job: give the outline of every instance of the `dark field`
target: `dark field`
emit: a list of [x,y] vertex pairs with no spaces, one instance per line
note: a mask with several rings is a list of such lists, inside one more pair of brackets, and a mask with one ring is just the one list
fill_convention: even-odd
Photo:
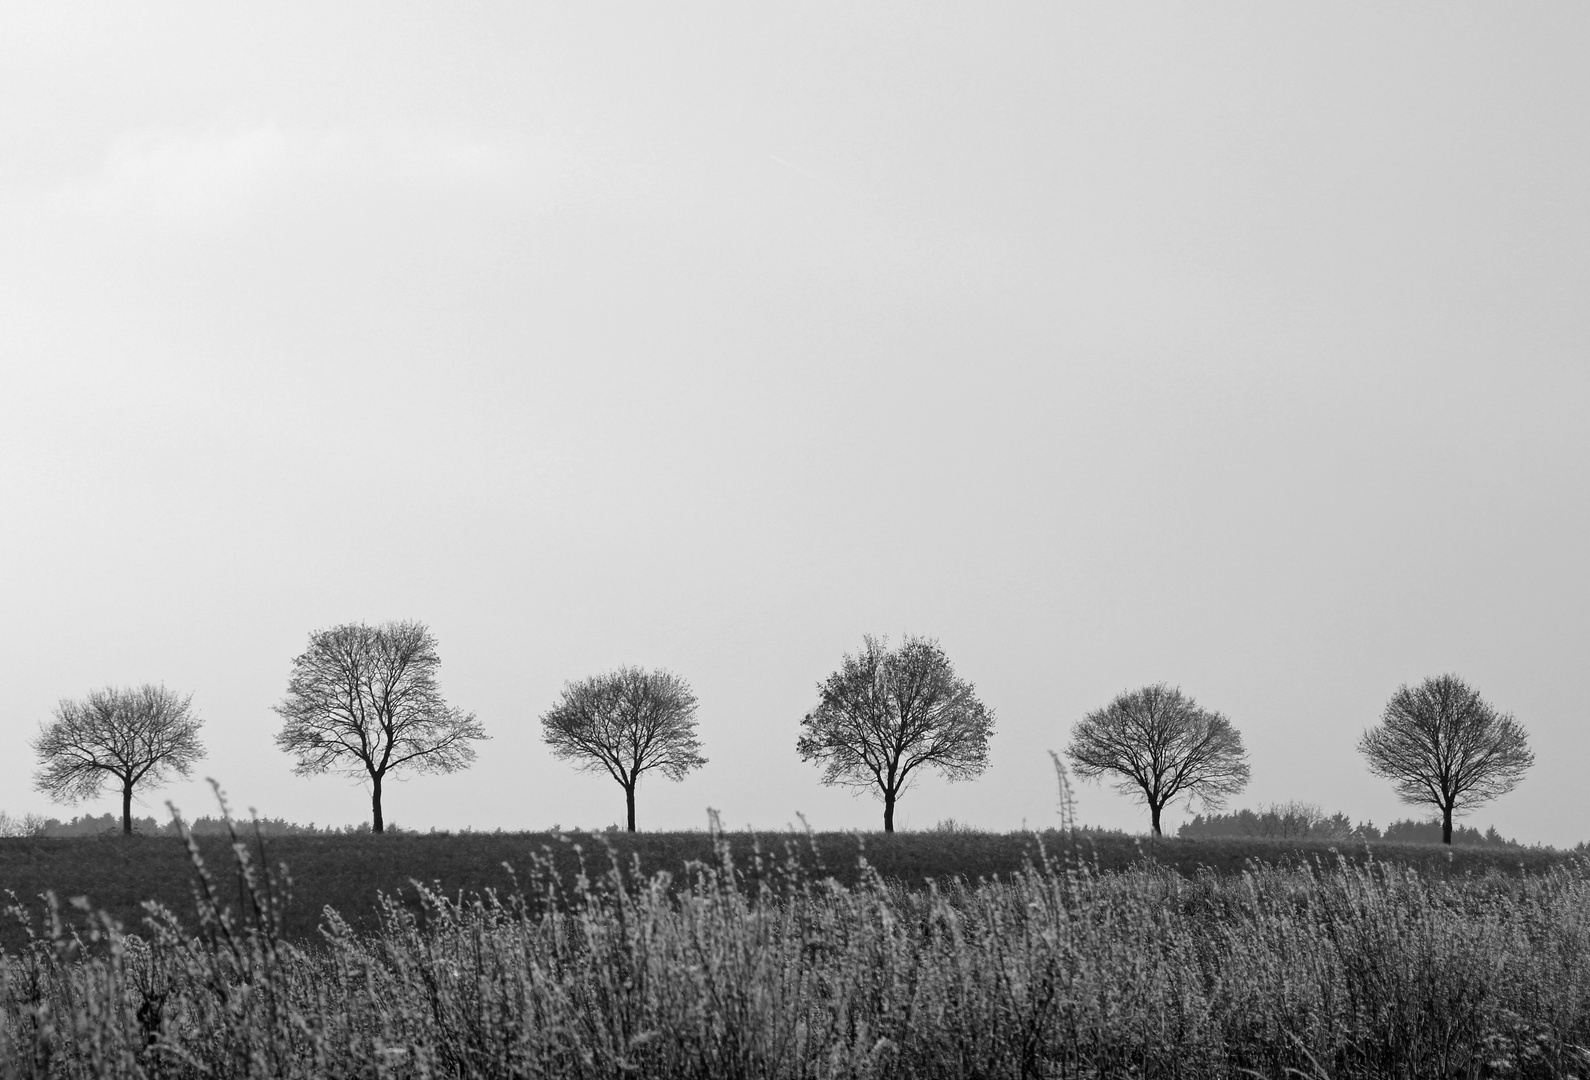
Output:
[[[415,881],[445,896],[512,891],[516,882],[507,867],[522,871],[536,861],[550,860],[565,894],[573,891],[583,866],[588,877],[600,878],[617,865],[628,880],[664,872],[682,881],[690,863],[716,864],[713,836],[706,833],[499,833],[290,836],[264,839],[264,864],[286,864],[293,892],[284,914],[284,933],[292,940],[315,939],[325,907],[332,907],[357,930],[375,929],[378,893],[415,907]],[[936,882],[1009,878],[1040,859],[1040,845],[1053,857],[1062,850],[1059,832],[999,834],[960,831],[883,834],[722,833],[746,889],[787,874],[793,861],[803,875],[856,886],[862,857],[885,881],[914,889]],[[192,910],[194,877],[185,844],[175,837],[97,837],[0,839],[0,893],[12,892],[25,907],[41,912],[40,896],[52,890],[63,903],[79,896],[132,930],[142,921],[144,901],[154,900],[181,916]],[[1541,872],[1575,857],[1545,849],[1503,850],[1373,842],[1241,839],[1143,839],[1113,834],[1082,834],[1071,851],[1096,873],[1153,865],[1192,878],[1204,869],[1231,875],[1259,862],[1285,868],[1346,859],[1357,866],[1373,860],[1441,876]],[[235,904],[239,892],[229,841],[206,836],[197,840],[207,862],[216,868],[219,900]],[[25,936],[14,919],[0,927],[0,946],[15,948]],[[260,842],[239,829],[258,859]]]
[[[36,910],[0,956],[0,1077],[790,1077],[1179,1077],[1590,1077],[1590,872],[1582,859],[1540,851],[1447,850],[1389,845],[1331,853],[1328,844],[1188,841],[1141,844],[1127,837],[991,836],[959,832],[856,837],[656,835],[304,837],[269,841],[267,859],[292,864],[298,897],[281,911],[281,886],[223,844],[205,844],[211,893],[193,893],[194,870],[174,840],[11,840],[0,849],[0,870],[19,892],[49,887],[91,902]],[[168,897],[173,912],[139,919],[138,896]]]

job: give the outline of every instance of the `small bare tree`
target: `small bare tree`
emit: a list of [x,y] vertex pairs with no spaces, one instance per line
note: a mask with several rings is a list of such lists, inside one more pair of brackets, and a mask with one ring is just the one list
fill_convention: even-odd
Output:
[[25,813],[18,817],[4,811],[0,811],[0,837],[11,838],[36,837],[43,836],[48,826],[47,819],[40,815],[32,813]]
[[121,786],[123,834],[132,833],[131,805],[135,788],[141,784],[162,784],[174,775],[186,777],[205,752],[198,735],[202,722],[191,710],[191,699],[161,686],[147,685],[134,689],[106,688],[93,691],[80,701],[62,700],[56,708],[53,721],[42,724],[31,745],[42,763],[35,776],[35,788],[59,802],[74,803],[97,796],[106,781],[113,780]]
[[1212,811],[1223,807],[1226,798],[1245,787],[1250,777],[1241,735],[1223,714],[1202,708],[1178,688],[1158,684],[1123,693],[1104,708],[1088,713],[1073,729],[1067,754],[1079,776],[1092,780],[1115,774],[1117,789],[1144,802],[1150,811],[1153,836],[1162,836],[1161,815],[1167,803],[1184,794]]
[[1513,790],[1534,761],[1525,731],[1510,714],[1500,714],[1454,674],[1426,679],[1418,688],[1400,687],[1385,707],[1380,725],[1365,732],[1358,745],[1374,774],[1391,780],[1404,803],[1433,803],[1442,813],[1442,843],[1452,844],[1453,815]]
[[544,739],[558,758],[577,762],[582,770],[607,772],[625,791],[628,832],[636,831],[635,794],[642,774],[655,770],[675,781],[682,780],[688,772],[705,764],[696,735],[696,698],[683,678],[665,670],[648,671],[633,667],[620,667],[616,671],[565,684],[561,700],[541,717]]
[[372,627],[358,622],[311,633],[307,652],[294,659],[286,699],[274,709],[285,721],[275,740],[279,748],[297,758],[295,773],[309,775],[336,772],[370,782],[373,833],[383,833],[382,781],[395,770],[407,769],[423,773],[449,773],[466,767],[477,757],[474,742],[488,737],[474,715],[446,705],[435,680],[439,661],[435,637],[419,622],[399,621]]
[[796,749],[802,760],[824,764],[823,784],[875,789],[884,802],[884,830],[893,832],[895,804],[921,768],[932,767],[952,781],[974,778],[984,772],[995,715],[976,698],[973,685],[957,677],[947,656],[935,640],[907,635],[893,651],[885,639],[867,635],[859,653],[845,655],[840,669],[818,686],[820,704],[803,718]]

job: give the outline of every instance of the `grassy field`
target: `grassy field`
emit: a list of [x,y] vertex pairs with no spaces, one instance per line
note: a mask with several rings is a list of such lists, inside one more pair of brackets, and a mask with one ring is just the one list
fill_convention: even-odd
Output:
[[[510,869],[551,864],[564,891],[573,892],[583,866],[587,877],[603,876],[616,863],[627,879],[643,880],[660,871],[680,879],[689,864],[717,861],[713,837],[706,832],[566,834],[500,833],[289,836],[264,840],[262,864],[286,864],[292,880],[292,900],[284,913],[284,931],[289,940],[316,940],[324,908],[333,907],[358,931],[378,926],[378,893],[417,910],[416,881],[447,897],[513,889]],[[1010,879],[1039,858],[1039,848],[1059,849],[1058,834],[948,832],[801,835],[731,833],[722,835],[740,868],[742,886],[753,890],[760,884],[759,866],[787,867],[793,859],[804,875],[856,886],[862,859],[886,881],[914,889],[935,882]],[[187,848],[178,837],[95,837],[0,839],[0,889],[37,911],[47,890],[64,902],[77,896],[131,928],[142,920],[142,902],[153,900],[176,912],[192,908],[192,877]],[[1154,842],[1117,834],[1082,834],[1074,848],[1094,872],[1109,873],[1152,864],[1191,877],[1206,869],[1230,875],[1257,861],[1282,868],[1333,862],[1340,856],[1360,866],[1374,859],[1439,875],[1542,872],[1571,858],[1546,849],[1502,850],[1406,844],[1247,839],[1167,839]],[[204,836],[196,842],[212,865],[231,864],[230,843]],[[16,948],[24,938],[14,922],[0,926],[0,947]],[[240,885],[233,873],[221,886],[220,901],[236,906]]]
[[[85,865],[182,892],[184,919],[161,911],[128,936],[113,919],[70,906],[46,913],[0,961],[0,1076],[1042,1077],[1057,1076],[1557,1077],[1590,1076],[1590,874],[1581,861],[1534,852],[1344,851],[1337,856],[1305,846],[1166,842],[1140,852],[1130,838],[1044,839],[951,833],[864,837],[864,864],[855,837],[763,838],[690,835],[597,837],[412,836],[273,844],[268,860],[301,858],[320,869],[295,871],[301,892],[341,890],[360,902],[391,877],[435,877],[448,891],[410,887],[358,925],[328,912],[315,936],[292,931],[302,895],[283,913],[281,883],[225,848],[211,848],[204,877],[166,863],[172,847],[127,840],[10,843],[4,872]],[[497,893],[458,897],[469,873]],[[1233,867],[1262,853],[1272,865],[1222,873],[1204,867]],[[501,855],[517,867],[495,878],[483,862]]]

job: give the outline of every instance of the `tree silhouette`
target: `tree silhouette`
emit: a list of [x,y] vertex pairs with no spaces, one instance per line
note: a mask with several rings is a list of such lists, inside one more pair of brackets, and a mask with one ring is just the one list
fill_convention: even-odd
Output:
[[1074,726],[1067,754],[1079,776],[1092,780],[1116,774],[1116,789],[1144,801],[1150,812],[1153,835],[1162,836],[1161,815],[1165,806],[1181,794],[1197,799],[1205,808],[1219,810],[1228,796],[1241,790],[1250,778],[1241,736],[1224,715],[1202,708],[1179,689],[1162,683],[1121,694],[1106,707],[1089,713]]
[[565,684],[560,701],[541,717],[544,739],[558,758],[577,761],[583,770],[606,771],[625,791],[628,832],[636,831],[635,793],[642,774],[655,770],[676,781],[706,762],[695,734],[697,701],[684,679],[668,671],[622,667],[613,672]]
[[468,766],[477,756],[472,742],[488,738],[473,714],[447,706],[435,682],[439,662],[435,639],[426,626],[417,622],[389,622],[376,627],[353,622],[312,633],[307,651],[294,660],[286,697],[274,710],[285,720],[276,738],[278,747],[297,758],[295,773],[309,775],[333,772],[370,780],[373,833],[383,833],[382,781],[394,770],[406,769],[424,773],[448,773]]
[[1373,773],[1391,780],[1404,803],[1433,803],[1442,813],[1442,843],[1451,845],[1454,814],[1509,792],[1518,784],[1534,760],[1524,729],[1510,714],[1500,714],[1455,674],[1429,678],[1416,688],[1400,687],[1388,702],[1379,725],[1363,733],[1358,746]]
[[876,790],[884,801],[884,831],[893,832],[896,802],[920,769],[932,767],[952,781],[975,778],[986,769],[988,744],[995,716],[977,698],[972,684],[958,678],[937,641],[907,635],[896,649],[889,650],[887,640],[867,635],[859,653],[845,655],[841,667],[818,686],[820,703],[802,719],[797,751],[802,760],[822,762],[824,784]]
[[147,685],[134,689],[105,688],[90,692],[82,701],[62,700],[55,710],[53,722],[43,723],[31,745],[42,763],[35,776],[35,788],[60,802],[73,803],[98,795],[106,781],[115,779],[121,786],[123,834],[132,834],[131,806],[134,789],[141,784],[161,784],[174,775],[186,777],[205,752],[198,735],[202,722],[191,710],[191,695],[183,696],[162,686]]

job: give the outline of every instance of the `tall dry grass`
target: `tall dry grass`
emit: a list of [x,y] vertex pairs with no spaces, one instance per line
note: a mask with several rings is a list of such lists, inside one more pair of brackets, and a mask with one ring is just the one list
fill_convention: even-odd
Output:
[[1590,1076],[1590,872],[1575,866],[1536,876],[1439,880],[1390,866],[1337,864],[1189,879],[1148,869],[1100,875],[1062,848],[1010,881],[903,890],[866,871],[853,887],[811,877],[791,853],[758,853],[756,866],[737,866],[728,849],[681,881],[636,878],[589,850],[590,869],[566,892],[549,862],[523,868],[517,890],[457,898],[423,892],[420,907],[385,903],[379,933],[357,933],[328,908],[320,943],[303,948],[280,933],[286,878],[234,837],[245,914],[235,919],[216,902],[221,886],[198,864],[195,917],[184,923],[158,907],[135,936],[100,918],[74,933],[58,911],[0,963],[0,1070],[5,1076],[258,1077],[919,1077],[1264,1076],[1397,1077]]

